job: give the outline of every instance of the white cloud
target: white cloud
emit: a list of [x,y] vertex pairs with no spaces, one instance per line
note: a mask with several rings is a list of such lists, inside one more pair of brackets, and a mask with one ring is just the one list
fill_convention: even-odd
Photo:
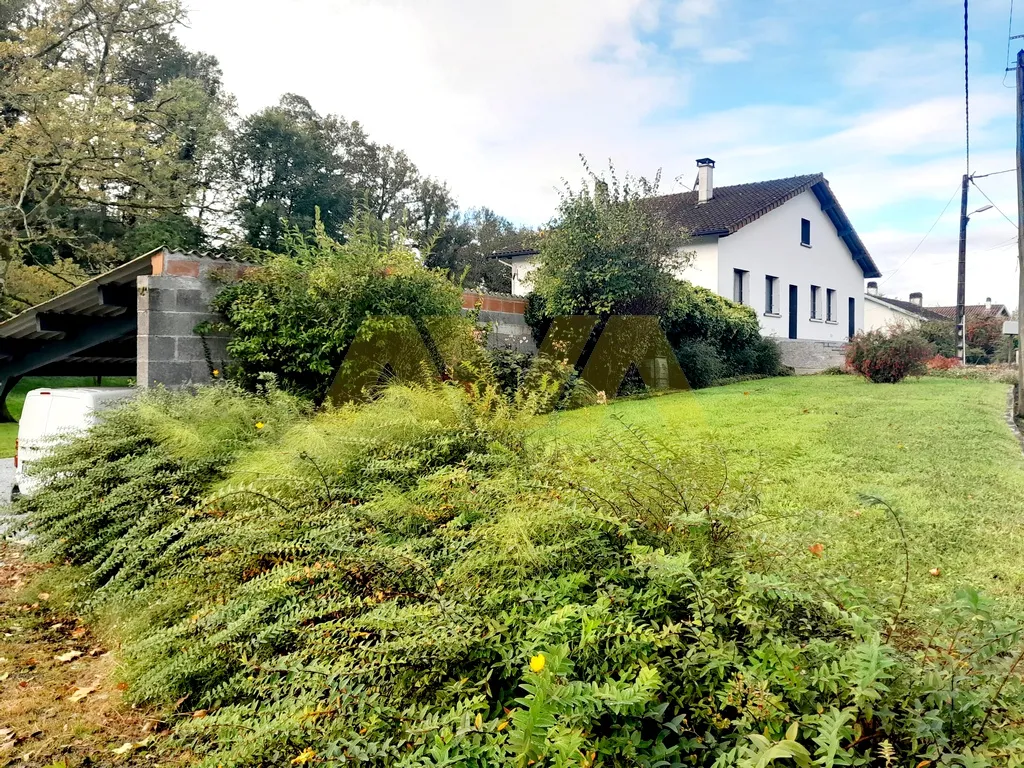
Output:
[[[941,41],[839,53],[822,74],[835,82],[794,91],[794,103],[764,103],[756,93],[736,93],[733,108],[708,110],[691,99],[692,83],[703,67],[744,60],[794,34],[790,16],[743,22],[765,34],[747,39],[729,14],[730,0],[487,0],[335,0],[294,0],[285,11],[267,0],[192,0],[192,28],[184,34],[187,44],[217,55],[243,112],[255,111],[289,91],[306,95],[317,109],[360,120],[373,138],[404,148],[424,171],[448,181],[462,205],[487,205],[524,223],[541,223],[553,213],[561,178],[577,181],[583,174],[576,156],[582,151],[596,168],[612,157],[618,168],[648,175],[663,167],[666,192],[692,183],[695,157],[712,156],[718,163],[715,180],[721,185],[823,170],[883,271],[895,269],[928,227],[890,213],[914,203],[937,214],[963,171],[963,101],[957,87],[931,76],[946,67],[954,46]],[[976,87],[971,101],[976,170],[999,170],[1013,166],[1012,141],[1004,137],[1006,116],[1012,114],[1012,94],[994,83]],[[955,221],[945,221],[887,287],[945,297],[955,266]],[[981,215],[971,224],[969,292],[984,285],[1007,286],[1013,250],[998,248],[1010,235]],[[1005,211],[1015,212],[1012,174],[981,185]],[[684,49],[658,48],[655,32]]]

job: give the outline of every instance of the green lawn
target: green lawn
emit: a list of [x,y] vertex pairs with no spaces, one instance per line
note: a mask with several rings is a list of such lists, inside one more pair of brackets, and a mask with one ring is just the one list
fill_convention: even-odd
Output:
[[[59,377],[39,378],[27,377],[22,379],[9,396],[7,400],[8,409],[15,418],[20,418],[25,396],[30,390],[43,387],[59,388],[93,386],[97,385],[94,377]],[[18,432],[18,423],[0,423],[0,458],[8,458],[14,455],[15,440]],[[116,377],[103,379],[102,386],[129,386],[133,379]]]
[[[764,528],[777,545],[794,555],[786,561],[795,568],[849,576],[866,587],[897,595],[905,567],[898,529],[884,510],[863,504],[860,493],[882,497],[901,515],[911,547],[911,604],[915,612],[952,595],[959,586],[972,585],[1024,606],[1024,458],[1004,419],[1007,385],[986,382],[925,378],[894,385],[876,385],[851,376],[815,376],[764,380],[559,414],[551,423],[554,435],[585,442],[618,427],[612,414],[653,434],[679,440],[718,444],[726,457],[730,473],[756,477],[763,511],[780,519]],[[807,550],[816,542],[825,545],[820,560]],[[942,571],[937,578],[929,573],[934,567]]]

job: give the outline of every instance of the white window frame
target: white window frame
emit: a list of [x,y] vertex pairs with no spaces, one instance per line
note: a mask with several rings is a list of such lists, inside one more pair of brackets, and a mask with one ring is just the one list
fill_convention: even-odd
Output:
[[837,292],[835,289],[826,289],[826,313],[825,322],[833,324],[838,324],[838,315]]
[[780,281],[779,277],[770,275],[765,275],[765,307],[764,314],[767,316],[780,317],[780,303],[781,299],[780,292]]
[[810,315],[809,320],[817,322],[821,322],[820,307],[821,287],[816,285],[810,285]]
[[736,268],[733,269],[733,301],[736,303],[749,306],[749,271]]

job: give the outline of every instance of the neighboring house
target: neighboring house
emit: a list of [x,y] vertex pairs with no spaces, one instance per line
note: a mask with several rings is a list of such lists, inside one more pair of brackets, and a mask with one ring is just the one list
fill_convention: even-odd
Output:
[[876,281],[872,281],[867,284],[864,309],[864,330],[880,330],[896,326],[915,327],[926,321],[945,320],[948,319],[932,309],[923,307],[923,295],[919,291],[909,294],[909,302],[880,295]]
[[[670,225],[690,234],[681,249],[695,253],[691,264],[678,276],[755,309],[763,332],[783,341],[783,361],[800,371],[818,370],[840,362],[844,342],[864,327],[864,279],[881,275],[822,173],[715,188],[713,181],[714,162],[708,158],[698,159],[698,182],[695,191],[652,198],[652,203]],[[536,251],[525,250],[495,255],[513,268],[513,295],[527,295]]]
[[[1004,304],[993,304],[991,298],[986,298],[986,303],[982,305],[965,305],[965,314],[968,320],[982,319],[994,317],[1007,319],[1011,317],[1010,312]],[[933,312],[939,314],[943,319],[956,320],[956,306],[936,306],[928,308]]]

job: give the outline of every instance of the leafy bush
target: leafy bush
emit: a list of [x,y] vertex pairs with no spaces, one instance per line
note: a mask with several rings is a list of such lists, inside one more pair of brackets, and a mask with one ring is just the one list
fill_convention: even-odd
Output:
[[[319,224],[309,239],[292,230],[285,239],[285,254],[270,256],[264,267],[248,272],[242,280],[223,289],[213,302],[213,309],[222,314],[231,336],[227,350],[236,364],[234,372],[246,386],[252,387],[263,372],[274,373],[286,391],[318,399],[323,398],[360,326],[370,317],[411,317],[421,334],[426,332],[425,319],[439,317],[458,319],[461,311],[461,292],[442,272],[423,268],[414,252],[395,244],[366,218],[350,226],[345,244],[330,239]],[[471,322],[467,317],[465,333],[469,334]]]
[[[581,449],[531,449],[524,433],[531,417],[490,392],[443,385],[432,390],[394,386],[368,405],[327,411],[267,440],[242,433],[246,448],[200,502],[197,482],[187,497],[161,496],[169,515],[162,523],[139,509],[137,525],[105,514],[88,532],[66,525],[61,554],[88,571],[103,567],[87,541],[117,538],[126,553],[154,552],[115,607],[127,632],[125,673],[131,700],[175,706],[172,743],[186,745],[204,767],[298,764],[404,766],[768,766],[786,757],[804,766],[893,764],[1020,765],[1022,681],[1015,675],[1021,632],[973,593],[965,593],[920,636],[896,614],[876,612],[856,589],[841,581],[786,577],[776,552],[759,549],[756,490],[728,474],[716,451],[655,443],[633,431]],[[28,511],[71,509],[101,494],[88,488],[84,465],[73,483],[54,478]],[[63,455],[88,463],[84,443],[117,442],[117,432],[100,429]],[[135,476],[128,463],[112,462],[104,479],[108,492]],[[177,428],[145,438],[169,456]]]
[[860,333],[847,344],[846,361],[848,367],[876,383],[896,383],[909,376],[920,376],[927,372],[926,361],[935,355],[934,347],[914,331],[902,327],[886,330],[877,330]]
[[934,345],[937,355],[954,359],[957,355],[957,343],[955,325],[952,321],[938,320],[921,322],[915,329],[925,340]]
[[726,365],[732,376],[758,375],[765,376],[778,375],[782,367],[780,346],[773,338],[759,338],[746,346],[732,351],[726,356]]
[[531,275],[534,291],[545,302],[545,313],[552,316],[575,315],[595,315],[605,319],[614,314],[661,315],[672,301],[674,279],[672,274],[686,264],[689,257],[676,248],[682,232],[672,230],[659,212],[650,207],[649,198],[657,194],[658,181],[627,177],[620,182],[612,168],[607,179],[586,169],[588,176],[580,190],[565,188],[555,219],[538,240],[539,252],[536,269]]
[[662,318],[662,325],[670,342],[674,347],[682,341],[703,341],[711,344],[726,355],[745,349],[761,340],[760,328],[754,310],[750,307],[732,302],[706,288],[694,285],[686,281],[676,281],[674,300]]
[[675,349],[678,360],[690,387],[696,389],[708,387],[725,376],[726,367],[716,347],[706,341],[683,341],[678,343]]
[[931,371],[938,370],[947,370],[963,365],[958,357],[946,357],[941,354],[937,354],[926,361],[927,368]]

